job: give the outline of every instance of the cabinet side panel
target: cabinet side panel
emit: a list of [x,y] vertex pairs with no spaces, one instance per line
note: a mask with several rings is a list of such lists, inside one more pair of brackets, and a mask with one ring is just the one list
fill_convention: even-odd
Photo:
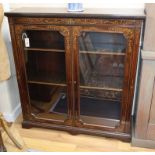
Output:
[[130,127],[130,122],[129,124],[131,116],[131,109],[133,103],[134,90],[135,86],[134,88],[135,83],[137,68],[137,64],[139,53],[138,55],[139,50],[140,40],[142,33],[141,35],[142,24],[144,23],[141,23],[141,27],[139,28],[135,28],[134,33],[134,40],[132,52],[132,57],[130,63],[130,84],[129,88],[130,87],[128,91],[129,91],[130,95],[129,96],[128,106],[127,109],[130,109],[130,110],[127,111],[128,115],[127,113],[127,117],[126,119],[128,123],[126,124],[125,131],[129,131]]
[[135,137],[143,139],[146,138],[147,129],[148,125],[149,118],[150,108],[152,102],[152,98],[154,83],[155,72],[153,68],[155,68],[155,63],[152,61],[144,60],[142,63],[141,79],[140,84],[139,94],[138,101],[138,108],[136,122],[135,133]]
[[155,140],[155,111],[154,113],[155,109],[155,78],[154,76],[153,89],[152,98],[150,108],[150,113],[148,127],[147,134],[147,138],[153,140]]

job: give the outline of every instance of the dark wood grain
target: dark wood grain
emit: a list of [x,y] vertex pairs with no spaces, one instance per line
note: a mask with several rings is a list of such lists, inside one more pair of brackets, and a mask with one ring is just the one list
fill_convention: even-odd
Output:
[[[113,137],[125,140],[130,140],[131,133],[130,130],[130,120],[136,70],[137,60],[139,50],[140,34],[145,18],[144,14],[137,14],[131,13],[130,16],[127,14],[117,14],[113,15],[100,10],[96,12],[92,13],[93,10],[87,10],[82,13],[71,13],[65,12],[66,10],[57,11],[48,9],[44,11],[36,9],[23,9],[4,14],[9,17],[9,21],[12,41],[14,52],[14,56],[21,101],[23,114],[23,127],[27,128],[34,126],[64,130],[74,133],[83,133]],[[125,58],[125,67],[123,81],[123,87],[118,89],[114,88],[104,89],[97,86],[97,96],[103,97],[105,94],[101,94],[101,90],[111,91],[116,90],[122,93],[118,94],[118,99],[114,98],[111,100],[119,100],[121,104],[121,115],[120,119],[113,119],[113,120],[93,118],[92,124],[91,120],[92,117],[80,115],[80,91],[82,87],[82,95],[87,95],[85,90],[88,86],[90,90],[89,95],[94,94],[95,88],[88,85],[80,86],[79,53],[80,48],[78,42],[81,31],[115,34],[122,34],[126,40],[126,49],[124,53],[114,54],[114,58],[121,56],[120,61]],[[36,98],[41,100],[50,101],[51,89],[58,87],[65,87],[67,94],[67,114],[63,115],[58,115],[44,112],[50,110],[46,106],[44,111],[38,105],[33,106],[31,100]],[[32,48],[25,48],[21,37],[23,32],[27,33],[31,41]],[[38,114],[33,110],[36,106],[41,111]],[[91,51],[87,51],[83,54],[95,55],[95,52],[91,54]],[[105,57],[113,56],[113,53],[107,54],[101,55]],[[28,58],[25,53],[30,53]],[[41,91],[43,87],[46,91]],[[106,62],[107,67],[108,69],[108,62]],[[103,70],[103,66],[99,67]],[[28,67],[30,71],[26,71]],[[117,76],[115,74],[113,72],[113,76]],[[65,78],[61,76],[65,74]],[[54,76],[56,80],[52,80]],[[34,89],[38,89],[36,93]],[[36,58],[35,53],[38,53]],[[35,73],[36,70],[40,72]],[[59,81],[63,78],[62,82]],[[102,54],[98,53],[96,54],[100,55]],[[28,64],[27,61],[31,61]],[[35,86],[35,84],[40,86]]]
[[53,124],[48,123],[44,122],[40,122],[28,121],[23,121],[22,125],[23,125],[24,128],[38,127],[50,129],[66,131],[72,134],[72,133],[75,134],[87,134],[91,135],[102,136],[110,138],[114,138],[119,139],[123,141],[129,142],[131,141],[131,137],[130,133],[116,132],[108,131],[104,130],[92,129],[90,130],[86,128],[73,127],[69,126],[65,126]]

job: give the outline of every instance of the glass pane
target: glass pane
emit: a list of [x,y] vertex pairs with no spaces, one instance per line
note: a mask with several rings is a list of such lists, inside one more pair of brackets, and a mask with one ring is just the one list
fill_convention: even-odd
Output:
[[124,64],[124,56],[120,55],[110,55],[98,54],[84,53],[80,53],[80,79],[81,85],[85,86],[100,87],[105,87],[110,89],[113,88],[121,89],[123,85]]
[[[31,101],[32,114],[33,112],[36,116],[36,114],[40,116],[44,117],[44,114],[46,117],[46,113],[50,113],[49,118],[62,119],[64,119],[65,118],[57,115],[66,114],[67,114],[67,105],[66,91],[66,87],[60,86],[54,86],[31,83],[28,84],[29,93]],[[66,108],[64,108],[65,106]],[[53,114],[53,118],[52,116]],[[62,109],[63,108],[65,109]]]
[[25,31],[26,37],[29,38],[30,42],[30,47],[33,48],[39,48],[54,49],[60,49],[64,50],[64,37],[57,31],[47,31],[31,30],[27,30],[29,31]]
[[101,52],[105,53],[109,52],[120,53],[124,53],[125,51],[126,46],[126,42],[123,35],[115,33],[111,33],[95,32],[82,32],[80,37],[79,38],[79,43],[80,51],[84,51],[95,52]]
[[[124,73],[125,58],[126,46],[126,40],[122,34],[113,33],[95,32],[82,32],[79,38],[79,45],[80,49],[79,53],[80,83],[80,111],[81,119],[85,122],[89,124],[104,125],[109,125],[109,121],[111,126],[115,126],[119,122],[121,114],[121,102],[123,85]],[[109,118],[111,121],[110,123]]]
[[[24,32],[24,36],[29,39],[30,47],[24,47],[24,52],[26,67],[28,87],[32,113],[40,117],[50,119],[60,120],[64,121],[67,117],[67,96],[66,73],[65,51],[64,44],[64,37],[57,31],[41,31],[31,30]],[[66,107],[65,110],[62,108]]]
[[66,76],[65,59],[65,52],[57,52],[51,51],[53,52],[45,51],[47,52],[38,51],[34,51],[28,50],[30,51],[25,51],[26,62],[28,79],[30,81],[36,81],[52,83],[59,84],[65,84],[66,82]]

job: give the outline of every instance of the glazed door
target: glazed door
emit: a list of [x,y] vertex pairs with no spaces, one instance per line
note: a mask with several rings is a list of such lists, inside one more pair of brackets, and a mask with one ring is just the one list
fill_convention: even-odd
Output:
[[52,122],[58,124],[66,124],[71,125],[70,123],[72,118],[71,109],[71,94],[68,92],[72,92],[71,87],[70,56],[70,49],[68,48],[69,44],[69,29],[59,26],[17,26],[16,29],[19,38],[18,41],[19,46],[22,52],[20,56],[23,62],[24,66],[25,73],[24,74],[26,78],[23,84],[21,85],[25,85],[28,93],[28,101],[27,106],[23,109],[26,109],[25,115],[29,115],[29,119],[33,119],[41,121],[46,121]]
[[118,131],[124,130],[126,120],[128,117],[131,106],[132,105],[128,106],[129,88],[129,75],[130,65],[129,65],[131,53],[132,40],[127,39],[128,35],[125,35],[126,29],[116,29],[111,30],[110,26],[104,29],[100,28],[88,27],[89,28],[82,27],[78,27],[74,29],[74,33],[76,36],[74,40],[75,70],[74,69],[75,76],[74,78],[76,99],[75,100],[75,121],[76,126],[84,127],[89,128],[94,128]]

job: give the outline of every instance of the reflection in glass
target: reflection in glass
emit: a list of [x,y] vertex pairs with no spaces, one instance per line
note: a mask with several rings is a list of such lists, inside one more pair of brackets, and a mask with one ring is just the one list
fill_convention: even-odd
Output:
[[89,120],[94,120],[94,123],[98,125],[103,125],[105,119],[111,119],[120,120],[121,110],[121,102],[123,85],[124,73],[124,65],[126,46],[126,40],[122,34],[113,33],[95,32],[82,32],[79,38],[79,45],[80,49],[79,53],[80,83],[80,114],[83,121],[87,123],[93,123]]
[[30,43],[30,48],[38,48],[53,49],[60,49],[64,50],[64,37],[57,31],[48,31],[32,30],[29,30],[25,31],[26,35],[29,39]]
[[123,85],[124,63],[124,56],[112,55],[95,54],[85,53],[86,54],[80,53],[80,79],[81,85],[97,87],[116,88],[121,89]]
[[36,114],[43,113],[51,113],[56,114],[67,113],[67,111],[63,111],[63,109],[61,109],[62,104],[63,105],[67,107],[66,91],[66,87],[56,86],[52,86],[37,84],[30,83],[28,86],[29,90],[29,93],[31,101],[31,105],[33,110],[32,112]]
[[80,51],[96,52],[100,51],[101,52],[111,52],[118,53],[116,52],[124,53],[125,51],[126,45],[126,41],[123,35],[121,34],[113,33],[95,32],[82,32],[80,38],[79,36],[79,41]]
[[67,96],[66,73],[65,51],[64,44],[64,37],[57,31],[44,31],[32,30],[28,30],[24,32],[29,39],[30,43],[30,47],[25,47],[24,52],[26,67],[28,87],[31,106],[31,112],[39,117],[44,118],[64,121],[67,117]]

